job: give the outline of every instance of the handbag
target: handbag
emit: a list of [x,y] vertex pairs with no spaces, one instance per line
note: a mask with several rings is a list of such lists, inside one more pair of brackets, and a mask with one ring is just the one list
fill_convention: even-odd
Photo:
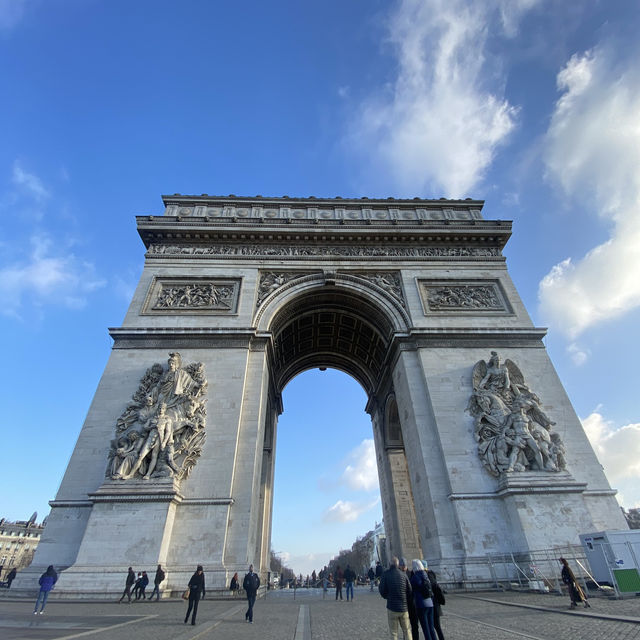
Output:
[[185,591],[184,591],[182,595],[182,599],[187,600],[189,599],[190,595],[190,589],[188,586]]

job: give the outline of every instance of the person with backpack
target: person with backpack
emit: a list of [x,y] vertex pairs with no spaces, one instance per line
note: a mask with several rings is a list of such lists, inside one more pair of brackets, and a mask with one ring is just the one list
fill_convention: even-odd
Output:
[[159,588],[160,584],[164,581],[165,577],[165,573],[162,568],[160,564],[158,564],[156,572],[154,579],[154,588],[150,596],[149,601],[153,600],[154,595],[156,595],[156,601],[158,601],[160,596]]
[[253,609],[260,584],[260,578],[253,570],[253,565],[251,564],[248,572],[245,576],[243,582],[243,588],[245,591],[248,603],[248,608],[245,614],[245,620],[250,623],[253,623]]
[[[49,565],[45,573],[42,574],[39,580],[40,590],[35,604],[34,615],[38,614],[42,615],[47,601],[48,596],[56,582],[58,577],[53,565]],[[38,613],[38,606],[41,602],[41,608]]]
[[417,559],[412,560],[412,574],[410,579],[417,615],[426,640],[438,640],[434,625],[434,606],[432,594],[431,584],[421,561]]

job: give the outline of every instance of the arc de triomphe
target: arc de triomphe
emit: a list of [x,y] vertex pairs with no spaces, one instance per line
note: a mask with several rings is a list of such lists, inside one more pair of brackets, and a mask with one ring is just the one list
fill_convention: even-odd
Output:
[[295,375],[314,367],[333,367],[352,375],[366,391],[374,435],[386,532],[391,554],[427,558],[433,568],[484,579],[482,559],[489,553],[521,552],[578,543],[578,533],[627,527],[617,502],[542,343],[546,330],[534,327],[509,276],[502,251],[511,233],[511,222],[482,218],[482,200],[401,200],[183,196],[164,196],[165,215],[138,216],[138,230],[147,250],[143,273],[122,327],[110,329],[114,346],[66,471],[31,568],[15,586],[51,563],[63,570],[57,588],[58,595],[112,595],[122,589],[127,566],[150,571],[160,562],[167,570],[166,590],[183,588],[197,563],[205,565],[209,589],[222,588],[250,563],[268,571],[276,433],[283,388]]

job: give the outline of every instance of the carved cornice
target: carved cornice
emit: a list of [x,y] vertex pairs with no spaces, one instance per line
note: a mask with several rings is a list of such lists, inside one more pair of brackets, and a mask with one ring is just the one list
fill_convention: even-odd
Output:
[[221,348],[246,348],[259,349],[265,338],[257,337],[254,329],[218,329],[162,327],[152,328],[123,327],[119,328],[110,328],[109,332],[114,342],[113,349],[146,348],[170,348],[175,349],[184,348],[206,348],[210,349]]
[[89,508],[93,506],[93,502],[89,500],[53,500],[48,502],[51,508]]

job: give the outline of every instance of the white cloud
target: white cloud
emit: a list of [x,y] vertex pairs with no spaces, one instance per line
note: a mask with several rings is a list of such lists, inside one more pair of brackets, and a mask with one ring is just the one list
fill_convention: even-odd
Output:
[[486,42],[491,28],[501,28],[508,37],[516,34],[518,21],[524,12],[536,4],[537,0],[524,0],[494,4],[461,0],[403,0],[390,20],[390,38],[398,59],[398,72],[393,85],[360,105],[348,140],[350,147],[359,151],[372,164],[377,180],[386,175],[400,189],[417,193],[433,191],[452,197],[464,197],[481,178],[493,160],[498,146],[505,142],[515,125],[517,110],[503,98],[501,89],[491,90],[488,85],[495,80],[497,64],[488,64]]
[[586,363],[588,359],[590,354],[589,350],[583,348],[574,342],[567,346],[567,351],[573,362],[577,366],[581,366]]
[[358,502],[338,500],[334,505],[328,508],[323,517],[324,522],[351,522],[357,520],[360,516],[374,508],[379,502],[379,497],[374,500],[367,502]]
[[627,508],[640,507],[640,423],[626,425],[616,430],[598,411],[594,411],[586,418],[581,420],[586,433],[598,457],[613,488],[618,489],[619,493],[617,497],[621,504]]
[[104,281],[96,277],[93,266],[81,260],[72,254],[65,254],[63,248],[58,247],[54,253],[52,240],[47,235],[36,235],[31,238],[32,251],[25,259],[16,263],[0,267],[0,309],[3,314],[18,316],[23,302],[27,299],[36,305],[55,304],[72,308],[79,308],[85,305],[87,294],[104,285]]
[[587,211],[594,210],[609,224],[610,232],[608,239],[592,249],[579,259],[567,258],[552,268],[539,285],[540,310],[546,319],[573,338],[588,328],[616,317],[640,305],[640,74],[634,60],[621,70],[615,65],[609,52],[602,48],[580,55],[574,55],[558,75],[557,82],[562,94],[557,103],[546,138],[545,162],[549,179],[558,184],[569,199],[578,199]]
[[348,457],[349,462],[341,476],[341,481],[352,489],[357,490],[371,491],[379,489],[378,480],[377,464],[373,439],[364,439],[355,449],[351,451]]
[[49,198],[50,194],[42,182],[39,177],[24,170],[16,160],[13,167],[12,182],[38,202],[41,202]]

